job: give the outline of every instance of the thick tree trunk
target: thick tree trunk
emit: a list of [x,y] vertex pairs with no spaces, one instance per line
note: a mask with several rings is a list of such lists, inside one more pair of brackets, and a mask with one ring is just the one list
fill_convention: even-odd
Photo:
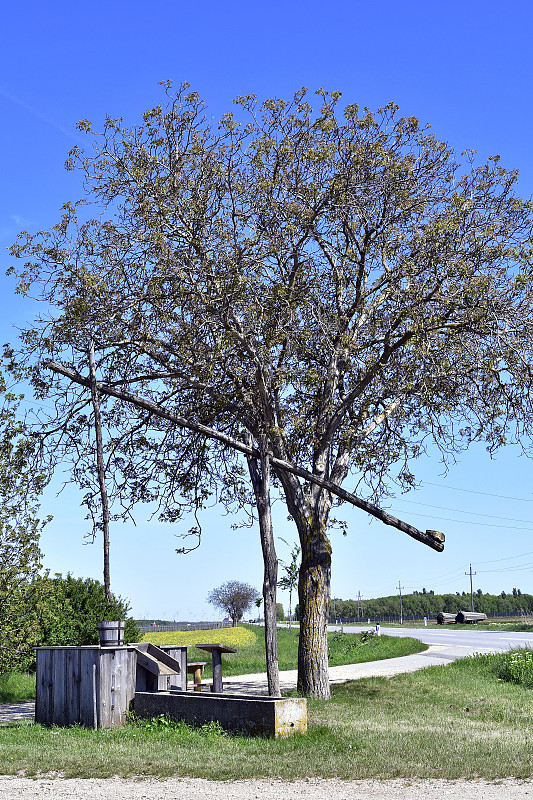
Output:
[[331,546],[323,525],[315,521],[301,536],[302,563],[300,568],[299,585],[300,630],[298,656],[298,689],[303,695],[323,700],[330,699],[328,659],[327,625],[329,613],[331,569]]
[[261,456],[260,469],[256,458],[248,458],[248,465],[254,491],[259,520],[260,535],[264,567],[263,590],[265,631],[265,643],[268,691],[270,696],[280,697],[276,608],[278,561],[275,548],[271,513],[270,496],[270,462],[268,454],[266,437],[261,435],[259,439],[259,448]]
[[314,495],[304,492],[299,482],[286,471],[276,470],[284,491],[286,503],[298,530],[301,548],[301,562],[298,587],[300,614],[300,628],[298,658],[298,689],[303,695],[323,700],[330,700],[327,631],[330,596],[331,564],[331,545],[326,531],[332,501],[327,493],[319,492]]

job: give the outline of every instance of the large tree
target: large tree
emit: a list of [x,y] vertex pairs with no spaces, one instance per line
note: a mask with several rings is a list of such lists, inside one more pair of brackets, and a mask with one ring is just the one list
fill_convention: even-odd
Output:
[[[99,496],[96,469],[83,463],[95,455],[87,433],[95,391],[100,401],[109,494],[128,514],[137,501],[157,501],[163,518],[173,522],[185,508],[201,509],[212,493],[228,505],[254,504],[259,515],[265,564],[265,614],[275,601],[277,566],[269,512],[271,480],[281,494],[298,531],[302,560],[299,579],[300,639],[298,684],[305,694],[328,698],[326,624],[328,615],[331,557],[328,523],[334,498],[357,500],[338,489],[347,480],[374,503],[392,488],[413,486],[412,462],[434,443],[444,459],[479,439],[492,451],[514,437],[526,442],[531,430],[532,278],[532,206],[514,196],[515,173],[504,170],[495,158],[479,167],[470,153],[459,163],[453,151],[413,118],[403,119],[392,105],[373,114],[354,105],[338,109],[339,93],[318,92],[321,107],[314,112],[303,90],[290,101],[270,100],[260,106],[252,96],[237,99],[238,113],[213,124],[196,94],[166,84],[167,102],[145,113],[142,124],[129,128],[120,120],[109,119],[86,153],[74,148],[66,165],[84,174],[84,201],[65,205],[62,220],[49,232],[22,234],[12,253],[25,260],[18,287],[52,305],[52,312],[24,333],[22,358],[31,370],[37,394],[56,401],[56,420],[40,420],[48,432],[45,447],[56,459],[75,454],[78,479],[86,483],[89,508]],[[438,550],[443,546],[434,536],[397,525]],[[239,453],[247,455],[252,491],[246,481]],[[87,366],[91,346],[95,359],[90,375]],[[92,136],[92,125],[84,120],[79,127]],[[358,504],[379,516],[375,505]]]

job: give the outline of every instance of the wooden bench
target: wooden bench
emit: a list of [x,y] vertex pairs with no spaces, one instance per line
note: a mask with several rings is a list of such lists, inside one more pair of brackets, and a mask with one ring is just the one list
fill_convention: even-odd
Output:
[[202,677],[205,667],[208,662],[201,662],[187,662],[187,673],[193,675],[193,681],[194,691],[202,692]]

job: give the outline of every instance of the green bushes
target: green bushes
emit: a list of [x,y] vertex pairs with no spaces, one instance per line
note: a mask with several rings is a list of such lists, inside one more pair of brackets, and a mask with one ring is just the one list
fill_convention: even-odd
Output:
[[129,604],[118,596],[113,604],[107,601],[103,584],[91,578],[74,578],[70,573],[65,577],[58,574],[52,578],[48,577],[41,578],[43,599],[40,608],[39,622],[40,628],[40,645],[59,646],[79,646],[99,644],[98,622],[105,620],[126,620],[125,633],[125,642],[139,641],[141,634],[134,621],[128,618]]
[[533,651],[526,649],[518,649],[501,655],[496,662],[495,670],[497,675],[501,680],[521,685],[528,688],[533,688]]
[[53,578],[48,575],[36,578],[25,587],[26,607],[19,607],[16,616],[13,611],[10,626],[4,625],[6,631],[19,630],[19,616],[25,616],[24,638],[17,650],[12,652],[10,660],[0,658],[0,673],[8,673],[15,669],[23,672],[35,670],[35,646],[79,646],[99,644],[98,621],[125,619],[125,643],[140,640],[141,634],[133,619],[128,618],[129,607],[128,602],[117,596],[114,603],[107,603],[103,584],[91,578],[76,578],[69,574],[65,577],[57,573]]

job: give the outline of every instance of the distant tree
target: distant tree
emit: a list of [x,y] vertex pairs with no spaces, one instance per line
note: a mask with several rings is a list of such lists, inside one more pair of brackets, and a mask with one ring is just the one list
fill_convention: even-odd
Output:
[[292,626],[292,595],[298,586],[300,566],[300,555],[301,547],[295,544],[291,552],[291,560],[288,564],[281,562],[284,574],[278,582],[278,587],[289,591],[289,630]]
[[242,618],[244,614],[260,597],[259,592],[253,587],[247,584],[235,580],[227,582],[211,591],[207,597],[207,601],[211,604],[227,613],[232,621],[234,628]]
[[276,617],[277,621],[283,621],[285,617],[284,612],[283,606],[281,603],[277,603],[276,606]]

